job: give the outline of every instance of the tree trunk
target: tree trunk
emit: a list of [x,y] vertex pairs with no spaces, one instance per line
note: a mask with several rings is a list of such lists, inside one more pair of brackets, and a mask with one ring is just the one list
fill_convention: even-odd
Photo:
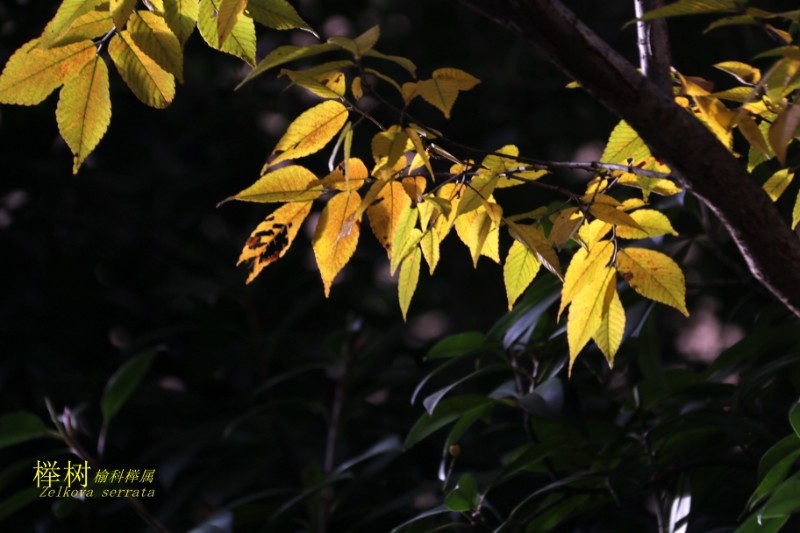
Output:
[[701,122],[680,107],[654,83],[641,75],[635,68],[601,39],[558,0],[460,0],[465,4],[514,31],[539,48],[564,72],[578,82],[600,102],[631,125],[648,145],[654,155],[668,164],[682,185],[702,200],[719,218],[732,236],[754,276],[796,315],[800,317],[800,241],[763,190],[732,155]]

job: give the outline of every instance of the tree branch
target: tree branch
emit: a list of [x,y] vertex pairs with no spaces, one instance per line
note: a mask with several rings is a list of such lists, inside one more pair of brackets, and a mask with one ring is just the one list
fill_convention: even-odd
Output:
[[[637,30],[637,42],[640,59],[640,65],[642,74],[658,86],[666,94],[671,94],[672,83],[670,70],[671,64],[671,57],[666,20],[662,18],[650,21],[637,20],[636,26]],[[664,0],[633,0],[636,19],[641,19],[645,13],[663,6]]]
[[631,125],[649,146],[653,154],[671,167],[681,183],[705,203],[722,222],[733,238],[754,276],[796,315],[800,317],[800,242],[767,195],[731,154],[704,125],[680,107],[654,83],[644,77],[628,62],[601,39],[558,0],[460,0],[507,27],[541,49],[560,69],[577,81],[600,102]]

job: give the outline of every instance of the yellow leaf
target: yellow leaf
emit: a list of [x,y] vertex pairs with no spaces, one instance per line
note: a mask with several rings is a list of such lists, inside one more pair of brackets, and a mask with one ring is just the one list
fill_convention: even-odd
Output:
[[712,65],[716,68],[732,75],[741,82],[746,84],[753,85],[759,82],[761,78],[761,73],[759,69],[744,63],[735,61],[727,61]]
[[585,245],[586,247],[590,249],[611,230],[611,225],[599,219],[596,219],[587,224],[583,224],[579,230],[578,235]]
[[25,44],[16,51],[7,62],[0,77],[0,104],[34,105],[39,103],[72,76],[76,74],[96,53],[96,48],[93,42],[87,40],[56,48],[46,49],[38,47],[39,40],[35,39]]
[[[421,232],[415,227],[419,217],[419,212],[417,208],[409,202],[402,209],[396,221],[395,226],[394,233],[389,235],[391,242],[391,257],[390,272],[392,276],[397,268],[405,258],[421,240],[422,236]],[[380,236],[376,233],[380,240]]]
[[695,100],[701,112],[697,117],[715,134],[720,142],[730,150],[732,150],[733,142],[731,131],[736,112],[727,108],[719,99],[708,96],[695,96]]
[[338,99],[344,96],[345,92],[345,74],[337,70],[318,73],[313,73],[314,69],[310,69],[306,71],[294,71],[283,69],[278,76],[288,76],[294,84],[298,85],[323,98],[333,98]]
[[219,0],[218,7],[217,16],[218,46],[221,47],[231,33],[239,17],[244,10],[247,4],[247,0]]
[[738,124],[739,130],[748,142],[755,148],[765,155],[770,155],[770,150],[759,127],[757,125],[751,115],[747,113],[742,113],[739,119]]
[[398,293],[399,301],[404,321],[407,319],[407,311],[418,283],[421,263],[421,252],[419,247],[414,247],[413,251],[409,254],[403,262],[400,271],[398,282]]
[[614,252],[614,244],[607,240],[598,242],[588,251],[582,248],[577,251],[573,256],[565,274],[558,316],[559,321],[563,311],[584,288],[600,277],[605,268],[608,267]]
[[103,11],[93,10],[77,18],[69,27],[63,36],[53,41],[51,47],[56,47],[81,41],[94,39],[102,36],[106,34],[114,27],[114,23],[108,10]]
[[401,88],[401,95],[403,99],[405,104],[408,105],[418,94],[418,84],[415,82],[404,82]]
[[627,226],[618,226],[616,232],[617,237],[625,239],[638,239],[655,237],[667,234],[678,235],[665,215],[658,211],[649,209],[641,209],[631,213],[632,220],[635,220],[641,229],[637,229]]
[[625,200],[620,204],[620,208],[625,211],[631,211],[643,207],[648,204],[639,198],[630,198]]
[[519,241],[514,241],[510,248],[503,268],[504,282],[508,299],[509,311],[512,309],[513,305],[519,297],[531,283],[540,269],[541,264],[533,253]]
[[553,221],[553,225],[549,237],[549,241],[559,248],[572,237],[581,226],[584,220],[584,214],[574,207],[570,207],[560,211]]
[[393,181],[382,188],[376,198],[367,209],[367,214],[372,231],[386,250],[390,259],[392,255],[392,244],[400,216],[407,207],[411,204],[411,200],[400,183]]
[[173,75],[182,83],[183,79],[183,55],[180,43],[167,24],[164,18],[148,11],[140,10],[134,14],[129,23],[129,29],[131,37],[138,47],[148,56],[152,59],[163,69]]
[[108,71],[105,61],[99,56],[95,55],[76,75],[66,82],[60,93],[56,114],[59,131],[74,155],[73,173],[76,173],[83,162],[96,146],[105,134],[111,119],[111,107]]
[[294,165],[283,167],[263,175],[252,185],[224,201],[235,200],[264,203],[277,202],[305,202],[319,198],[323,191],[322,184],[313,173],[301,166]]
[[436,227],[431,227],[423,234],[420,245],[423,255],[429,267],[430,274],[433,275],[440,258],[440,248],[441,238],[439,231]]
[[627,213],[610,205],[600,204],[594,204],[589,207],[589,212],[598,219],[602,220],[608,223],[620,226],[627,226],[635,229],[642,230],[638,223]]
[[442,239],[448,234],[455,222],[458,204],[465,188],[463,184],[446,183],[439,188],[433,197],[428,197],[429,200],[435,203],[442,213],[442,216],[438,217],[435,222],[435,226],[440,232]]
[[792,230],[795,230],[797,226],[800,221],[800,192],[799,192],[796,199],[793,209],[792,216],[792,222],[791,226]]
[[128,31],[123,31],[117,33],[111,40],[108,49],[111,57],[120,75],[138,99],[149,106],[156,108],[165,108],[171,103],[175,94],[175,82],[174,77],[163,69],[135,44]]
[[321,185],[327,188],[342,191],[357,190],[365,184],[369,176],[368,171],[361,159],[357,158],[349,158],[347,166],[348,173],[346,177],[344,170],[345,170],[344,162],[340,163],[337,168],[321,180]]
[[459,216],[478,208],[482,203],[490,198],[494,191],[499,179],[498,175],[490,170],[480,169],[477,174],[471,180],[465,189],[457,210]]
[[650,155],[650,150],[633,128],[628,125],[625,121],[622,121],[613,129],[601,159],[601,162],[617,164],[627,164],[629,159],[633,162],[639,161],[644,159]]
[[164,13],[167,23],[182,45],[184,45],[193,32],[196,26],[199,13],[199,2],[196,0],[164,0]]
[[[411,141],[413,145],[417,155],[422,161],[429,173],[431,179],[435,179],[435,174],[430,163],[430,159],[419,134],[413,127],[410,127],[405,130],[408,137]],[[412,167],[413,169],[413,162]]]
[[247,5],[247,13],[257,22],[265,26],[278,30],[283,30],[300,29],[308,32],[318,37],[311,27],[302,19],[294,8],[286,0],[248,0]]
[[672,196],[678,194],[683,191],[673,181],[661,178],[651,178],[637,175],[630,173],[623,173],[619,179],[618,184],[634,187],[642,189],[646,199],[650,192],[665,196]]
[[777,201],[786,189],[791,183],[794,177],[794,172],[787,169],[781,169],[776,172],[764,183],[763,187],[769,196],[773,201]]
[[427,183],[424,177],[420,176],[415,176],[409,177],[402,178],[401,183],[409,197],[416,203],[421,201],[421,198],[425,190]]
[[309,201],[301,203],[289,203],[280,207],[259,224],[248,239],[237,264],[246,263],[250,271],[247,280],[248,284],[267,266],[284,256],[293,242],[303,222],[309,214],[313,202]]
[[49,47],[63,36],[68,30],[75,20],[94,9],[97,5],[101,4],[103,0],[64,0],[60,5],[54,17],[46,26],[38,46],[45,48]]
[[473,266],[477,267],[477,261],[482,254],[500,264],[499,251],[499,231],[485,207],[482,204],[479,208],[457,217],[455,221],[456,232],[464,244],[469,248],[473,262]]
[[603,353],[610,367],[613,367],[615,356],[620,346],[624,332],[626,323],[626,317],[625,312],[616,289],[615,284],[609,284],[609,289],[613,291],[613,295],[609,304],[608,310],[603,313],[603,317],[600,325],[593,336],[594,341]]
[[513,238],[519,241],[535,254],[544,267],[550,271],[563,281],[563,277],[560,271],[560,266],[558,258],[552,246],[545,237],[543,231],[540,226],[518,224],[514,222],[508,221],[507,223],[509,232]]
[[217,16],[221,0],[200,0],[197,26],[201,35],[208,45],[213,48],[240,58],[250,65],[255,67],[256,39],[255,26],[252,18],[243,14],[237,17],[230,33],[224,41],[220,41],[220,37]]
[[133,9],[137,2],[137,0],[110,0],[109,7],[112,18],[117,29],[122,30],[127,23],[133,11]]
[[358,59],[372,48],[376,43],[380,36],[380,28],[376,25],[366,31],[354,39],[350,39],[342,36],[334,36],[328,39],[328,42],[333,44],[353,54],[354,58]]
[[[415,93],[420,95],[423,99],[443,112],[445,118],[450,118],[450,113],[460,91],[470,90],[481,82],[477,78],[461,70],[453,68],[442,68],[433,72],[431,79],[421,81],[416,83]],[[405,98],[405,83],[403,87]]]
[[357,192],[351,190],[350,194],[343,192],[337,194],[331,198],[322,212],[313,238],[312,245],[323,282],[326,297],[329,296],[331,286],[336,276],[349,261],[356,249],[360,232],[361,221],[357,219],[353,222],[353,217],[361,199]]
[[510,171],[506,172],[506,176],[501,176],[500,180],[498,181],[497,188],[506,188],[525,184],[526,182],[535,181],[544,176],[550,173],[546,170],[519,170],[517,171]]
[[596,333],[602,324],[604,316],[609,313],[610,305],[613,294],[609,292],[609,287],[613,288],[616,278],[616,270],[612,267],[604,267],[597,276],[588,283],[582,286],[571,303],[569,313],[567,325],[567,336],[570,354],[569,371],[570,376],[575,361],[579,353],[588,342]]
[[362,79],[360,76],[356,76],[353,80],[351,86],[351,91],[355,100],[358,101],[363,97]]
[[689,315],[685,302],[685,280],[683,272],[673,260],[664,254],[653,250],[637,248],[627,248],[617,253],[617,267],[622,276],[635,291],[646,298],[674,307],[687,316]]
[[413,149],[413,144],[404,130],[398,125],[393,125],[385,131],[377,133],[373,138],[371,144],[371,149],[376,165],[372,173],[376,176],[381,169],[392,168],[398,162],[405,152]]
[[305,111],[290,124],[286,132],[278,143],[273,152],[276,157],[266,165],[266,167],[274,165],[282,161],[303,157],[317,152],[330,142],[342,128],[348,119],[348,111],[341,103],[329,100],[321,103]]
[[783,165],[786,163],[786,158],[787,146],[792,139],[796,130],[800,124],[800,105],[788,105],[778,116],[769,128],[768,136],[769,142],[775,154]]

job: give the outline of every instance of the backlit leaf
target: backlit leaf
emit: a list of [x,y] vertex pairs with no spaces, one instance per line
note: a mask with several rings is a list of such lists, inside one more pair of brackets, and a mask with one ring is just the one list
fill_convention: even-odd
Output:
[[125,82],[132,91],[143,103],[155,108],[165,108],[171,103],[175,95],[175,81],[173,76],[162,68],[136,45],[128,31],[123,31],[117,33],[111,40],[108,49],[111,57],[118,71]]
[[588,249],[592,249],[595,243],[599,241],[603,237],[611,230],[611,225],[603,221],[597,219],[587,224],[583,224],[579,230],[578,235]]
[[435,180],[435,173],[432,168],[429,156],[420,136],[416,129],[410,127],[405,130],[408,137],[411,141],[417,154],[421,159],[431,178]]
[[65,34],[76,19],[92,10],[104,0],[64,0],[60,5],[53,19],[47,25],[41,37],[40,47],[48,48]]
[[404,321],[406,320],[408,308],[418,283],[422,255],[419,247],[415,247],[411,253],[404,260],[401,267],[398,282],[398,293],[399,301]]
[[164,0],[164,16],[167,23],[181,44],[184,45],[193,32],[196,26],[199,13],[199,2],[196,0]]
[[467,186],[458,205],[457,214],[460,215],[467,213],[481,206],[483,202],[489,199],[493,193],[499,179],[498,175],[490,171],[481,170],[471,180]]
[[618,226],[616,230],[617,237],[627,239],[635,239],[650,238],[668,234],[673,235],[678,235],[665,215],[658,211],[650,209],[641,209],[634,212],[630,215],[634,221],[638,224],[641,229],[637,229],[629,226]]
[[553,221],[553,225],[548,240],[559,248],[573,236],[583,224],[584,216],[582,212],[580,212],[578,208],[572,207],[560,211]]
[[613,367],[615,356],[621,344],[626,324],[626,317],[625,312],[618,294],[614,283],[610,285],[613,291],[613,296],[597,330],[593,335],[593,339],[604,355],[610,367]]
[[415,93],[420,95],[423,99],[443,112],[445,118],[450,118],[450,113],[460,91],[470,90],[481,82],[477,78],[461,70],[453,68],[442,68],[433,72],[431,79],[421,81],[416,84]]
[[290,124],[286,132],[279,141],[273,152],[277,156],[267,166],[274,165],[281,161],[303,157],[317,152],[330,142],[340,131],[348,119],[348,111],[342,104],[336,101],[329,100],[321,103],[305,111]]
[[288,203],[276,210],[255,228],[242,251],[237,264],[246,263],[249,269],[248,284],[267,266],[284,256],[295,239],[302,224],[310,212],[313,201]]
[[440,249],[441,237],[437,227],[430,227],[424,234],[420,242],[420,247],[424,257],[429,267],[430,274],[433,275],[440,258]]
[[332,98],[337,99],[343,97],[346,91],[346,82],[344,73],[337,71],[329,71],[314,75],[309,74],[305,71],[292,71],[283,69],[278,76],[286,76],[290,78],[294,84],[298,85],[323,98]]
[[283,30],[300,29],[308,32],[318,37],[309,24],[302,19],[294,8],[286,0],[248,0],[247,5],[247,13],[257,22],[265,26],[278,30]]
[[347,166],[348,174],[345,176],[345,167],[344,162],[321,180],[320,184],[327,188],[342,191],[357,190],[365,184],[369,176],[368,170],[361,159],[357,158],[349,158]]
[[536,254],[537,258],[543,266],[556,275],[560,279],[564,280],[560,270],[560,264],[557,256],[552,246],[545,237],[543,231],[540,226],[519,224],[509,221],[507,223],[509,232],[513,238],[519,241]]
[[393,180],[382,188],[376,198],[367,209],[367,213],[371,229],[381,244],[386,249],[389,259],[392,255],[392,244],[399,219],[404,210],[410,206],[411,200],[401,184]]
[[358,59],[373,47],[379,38],[380,34],[380,28],[376,25],[366,31],[354,39],[350,39],[342,36],[334,36],[328,39],[328,42],[337,46],[353,54],[354,58]]
[[319,198],[323,191],[322,184],[309,170],[301,166],[293,165],[291,166],[283,167],[263,175],[252,185],[224,201],[235,200],[264,203],[275,202],[305,202]]
[[641,20],[651,20],[659,18],[707,13],[721,13],[736,12],[740,10],[742,6],[741,2],[736,0],[678,0],[678,1],[657,9],[647,12]]
[[421,239],[421,232],[415,227],[419,218],[419,210],[410,202],[404,206],[397,219],[394,234],[389,237],[392,239],[391,250],[391,258],[390,271],[392,275],[407,255]]
[[798,223],[800,223],[800,192],[799,192],[796,199],[793,209],[792,214],[792,222],[791,226],[793,230],[797,227]]
[[255,77],[270,69],[277,67],[295,60],[311,57],[324,53],[336,50],[336,46],[328,43],[318,44],[319,45],[303,46],[286,45],[276,48],[260,61],[253,71],[252,70],[236,88],[237,89]]
[[776,172],[764,183],[763,188],[772,200],[776,202],[786,189],[791,183],[794,177],[794,172],[787,169],[781,169]]
[[102,36],[109,32],[115,25],[108,10],[103,11],[97,10],[93,10],[76,19],[62,36],[54,41],[51,46],[55,47],[82,41],[94,39]]
[[531,283],[540,269],[541,264],[533,252],[532,252],[520,242],[515,240],[510,247],[503,269],[504,280],[509,306],[509,312],[513,307],[513,305],[519,297]]
[[727,61],[712,65],[716,68],[732,75],[741,82],[746,84],[753,85],[759,82],[761,78],[761,73],[759,69],[738,61]]
[[644,159],[650,155],[650,150],[635,130],[628,125],[625,121],[620,121],[612,131],[608,142],[601,158],[601,162],[617,164],[626,164],[629,159],[635,162]]
[[67,81],[60,93],[56,114],[59,131],[74,155],[73,174],[77,172],[83,162],[96,146],[104,135],[110,123],[111,115],[108,69],[104,60],[96,54],[78,73]]
[[110,0],[109,6],[111,15],[115,25],[118,30],[122,30],[127,23],[133,11],[133,9],[137,2],[137,0]]
[[739,130],[745,138],[752,146],[765,155],[770,155],[770,150],[762,133],[755,121],[748,113],[742,113],[739,119],[738,124]]
[[607,240],[598,242],[588,251],[582,247],[573,256],[565,274],[561,298],[561,302],[558,313],[559,320],[562,313],[582,289],[600,277],[605,268],[609,266],[614,250],[613,242]]
[[604,315],[608,313],[613,294],[616,277],[616,270],[612,267],[604,267],[595,278],[582,285],[572,301],[570,307],[567,325],[567,336],[570,354],[569,372],[570,374],[576,358],[583,348],[599,329],[603,321]]
[[469,249],[473,262],[473,266],[477,267],[477,261],[482,254],[500,264],[499,251],[499,231],[485,207],[482,204],[479,208],[457,217],[455,221],[456,231],[459,237]]
[[634,187],[642,189],[644,198],[647,198],[651,192],[664,196],[672,196],[678,194],[683,191],[674,182],[668,179],[660,178],[651,178],[643,176],[639,176],[631,173],[623,173],[619,179],[618,184]]
[[38,47],[39,40],[35,39],[23,45],[11,56],[0,75],[0,104],[34,105],[39,103],[72,76],[76,74],[96,53],[95,44],[88,40],[55,48],[47,49]]
[[313,239],[312,244],[318,266],[324,286],[325,296],[329,296],[331,286],[336,276],[349,261],[355,251],[359,238],[361,221],[352,219],[361,200],[357,192],[351,190],[350,194],[343,192],[337,194],[331,198],[321,213]]
[[197,26],[201,35],[208,45],[213,48],[240,58],[250,65],[255,67],[256,39],[255,26],[252,18],[243,14],[237,17],[235,23],[231,29],[230,33],[224,41],[220,40],[217,14],[222,0],[200,0]]
[[355,76],[351,84],[351,90],[353,97],[356,101],[360,100],[363,96],[362,79],[360,76]]
[[627,248],[619,251],[617,255],[617,267],[622,276],[626,281],[636,292],[649,299],[674,307],[687,316],[689,315],[685,302],[685,277],[679,266],[670,258],[661,252],[639,248]]
[[775,154],[781,163],[785,165],[786,159],[787,146],[792,139],[796,130],[800,124],[800,105],[788,105],[778,116],[769,128],[768,136],[769,142]]
[[413,144],[404,130],[399,125],[393,125],[386,130],[378,133],[374,136],[371,142],[371,149],[376,165],[373,175],[377,175],[378,171],[383,168],[391,168],[395,165],[405,152],[413,149]]
[[183,55],[180,42],[168,25],[165,19],[151,12],[139,9],[132,17],[129,23],[129,32],[136,45],[147,55],[151,58],[163,69],[176,77],[179,81],[183,82]]
[[219,0],[217,16],[218,46],[222,46],[232,31],[239,17],[244,10],[248,2],[247,0]]

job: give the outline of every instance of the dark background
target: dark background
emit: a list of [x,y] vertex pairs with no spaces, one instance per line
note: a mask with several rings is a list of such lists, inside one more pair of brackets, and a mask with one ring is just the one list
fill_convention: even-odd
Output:
[[[100,424],[99,401],[109,377],[125,360],[152,348],[159,354],[140,387],[111,426],[105,463],[119,468],[157,468],[157,498],[143,503],[175,531],[187,530],[235,501],[250,499],[237,519],[242,530],[276,515],[291,517],[304,511],[280,507],[320,477],[334,396],[344,390],[345,416],[335,455],[337,465],[391,436],[401,440],[423,409],[408,402],[417,380],[433,367],[421,358],[432,342],[450,333],[486,330],[507,311],[501,268],[484,258],[473,271],[466,248],[450,236],[435,278],[424,272],[406,324],[402,321],[384,253],[368,230],[350,264],[325,300],[306,231],[301,233],[290,253],[247,287],[245,270],[234,266],[245,239],[272,206],[240,203],[215,204],[250,184],[285,127],[311,100],[270,73],[236,92],[232,89],[248,70],[239,60],[210,50],[195,31],[186,48],[185,82],[167,111],[154,111],[137,102],[111,66],[113,115],[110,130],[76,177],[70,174],[71,154],[58,135],[54,114],[56,95],[34,108],[2,106],[0,116],[0,412],[31,411],[46,419],[45,397],[59,410],[66,407],[81,412],[86,447],[92,448]],[[560,160],[596,158],[616,120],[580,90],[560,90],[569,82],[529,46],[455,2],[341,1],[300,0],[294,5],[323,38],[339,32],[353,36],[377,23],[382,27],[381,51],[414,59],[423,78],[442,65],[465,69],[483,81],[476,89],[460,96],[450,121],[420,104],[417,113],[458,141],[489,150],[513,142],[528,156]],[[712,356],[749,329],[765,308],[780,314],[752,281],[718,288],[703,281],[738,279],[744,267],[726,237],[691,198],[684,209],[672,203],[673,224],[695,248],[678,250],[689,280],[688,308],[711,319]],[[385,531],[425,506],[419,495],[435,497],[440,442],[435,439],[407,452],[389,454],[383,467],[336,485],[350,499],[335,511],[331,530]],[[39,499],[10,515],[11,531],[140,531],[144,524],[121,502],[95,502],[70,507]],[[683,72],[723,80],[709,64],[742,56],[766,43],[755,31],[725,28],[698,38],[708,20],[686,19],[673,24],[674,65]],[[0,62],[40,31],[55,9],[53,2],[10,0],[0,5]],[[634,29],[619,29],[632,15],[631,2],[573,2],[581,17],[633,61],[636,57]],[[0,501],[32,484],[30,470],[37,459],[67,456],[51,441],[2,449]],[[653,341],[667,362],[700,367],[706,363],[676,350],[675,338],[697,325],[664,308],[653,315]],[[259,58],[279,44],[308,41],[303,33],[260,30]],[[508,200],[521,211],[548,201],[524,197]],[[355,153],[366,160],[368,134],[357,135]],[[589,350],[587,369],[601,368],[601,355]],[[773,415],[776,434],[787,428],[783,411]],[[323,174],[327,153],[308,163]],[[568,184],[587,176],[563,175]],[[636,346],[619,357],[635,358]]]

